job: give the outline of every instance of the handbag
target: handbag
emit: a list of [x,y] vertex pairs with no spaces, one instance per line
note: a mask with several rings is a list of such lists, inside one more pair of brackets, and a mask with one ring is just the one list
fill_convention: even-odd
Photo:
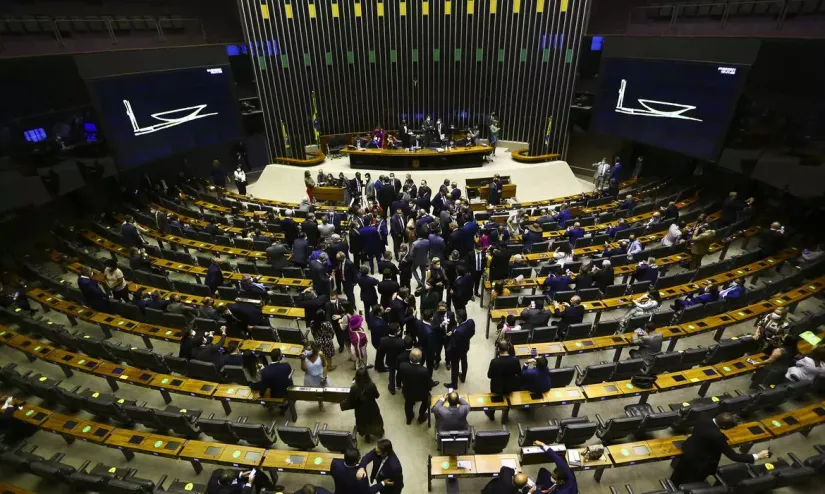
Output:
[[656,380],[656,376],[636,375],[631,378],[631,384],[639,388],[646,389],[652,388]]
[[351,410],[355,407],[354,406],[349,399],[350,398],[346,398],[340,403],[340,407],[341,411],[346,411]]

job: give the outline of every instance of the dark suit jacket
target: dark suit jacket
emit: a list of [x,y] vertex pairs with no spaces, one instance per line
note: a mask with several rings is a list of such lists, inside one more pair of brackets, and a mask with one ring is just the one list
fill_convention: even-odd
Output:
[[500,470],[498,477],[490,481],[482,490],[482,494],[513,494],[517,492],[513,485],[513,478],[516,472],[511,468],[502,466]]
[[615,278],[614,273],[614,269],[612,266],[608,268],[600,268],[598,272],[593,275],[593,283],[604,293],[606,287],[613,284]]
[[155,215],[155,225],[158,231],[163,233],[167,233],[169,224],[168,218],[166,214],[162,211],[157,211]]
[[469,351],[471,339],[475,333],[475,321],[469,318],[468,320],[458,325],[453,333],[453,350],[462,354]]
[[369,480],[365,478],[357,481],[356,475],[359,465],[350,467],[346,465],[343,459],[337,458],[332,460],[330,470],[330,474],[334,481],[335,490],[334,491],[335,494],[366,494],[370,492]]
[[227,486],[223,486],[219,484],[219,479],[223,472],[223,469],[216,469],[212,474],[207,485],[207,494],[243,494],[252,493],[255,489],[252,487],[245,487],[245,482],[241,480],[234,484],[231,484]]
[[302,231],[306,234],[307,240],[311,246],[317,246],[319,237],[318,224],[314,221],[304,221],[301,225]]
[[583,305],[574,306],[572,305],[567,307],[564,311],[556,310],[554,315],[562,317],[558,324],[559,329],[565,330],[572,324],[578,324],[582,322],[585,313],[585,309]]
[[98,282],[92,279],[84,277],[78,277],[78,287],[87,303],[92,308],[99,311],[104,311],[104,308],[107,302],[108,296],[101,288]]
[[270,390],[270,396],[275,397],[282,397],[286,396],[287,388],[293,385],[291,377],[292,369],[290,364],[282,362],[276,362],[270,364],[261,371],[261,380],[250,385],[250,389],[258,390],[262,396],[265,394],[266,390]]
[[489,365],[487,376],[490,380],[490,392],[496,394],[503,395],[518,390],[519,386],[519,378],[521,371],[521,366],[517,357],[508,355],[496,357],[492,360]]
[[473,280],[471,274],[465,274],[464,276],[458,277],[455,281],[453,299],[461,304],[466,304],[472,298],[473,292]]
[[[359,466],[366,469],[371,462],[372,466],[369,475],[370,482],[375,482],[380,484],[372,486],[370,493],[375,493],[379,492],[383,494],[400,494],[404,486],[402,466],[399,459],[394,453],[388,457],[382,467],[381,465],[383,458],[376,453],[374,448],[362,458]],[[380,482],[387,479],[393,481],[394,485],[381,487]]]
[[282,268],[287,266],[288,262],[286,256],[288,252],[286,246],[282,244],[275,244],[277,245],[272,245],[266,249],[266,253],[269,261],[271,265],[275,268]]
[[707,476],[712,475],[716,472],[722,453],[731,460],[737,462],[753,463],[755,458],[750,454],[739,454],[729,445],[726,437],[713,421],[712,416],[706,416],[699,419],[693,428],[693,432],[684,443],[682,447],[683,454],[673,472],[671,479],[677,486],[684,483],[704,481]]
[[311,253],[310,242],[306,239],[299,238],[294,241],[292,248],[292,253],[291,262],[297,264],[306,265],[309,261],[309,257]]
[[310,268],[310,277],[313,283],[313,289],[319,294],[330,294],[330,278],[324,265],[319,261],[315,260],[310,262],[309,266]]
[[123,223],[121,226],[121,233],[124,239],[124,243],[129,247],[140,247],[144,244],[135,225],[128,223]]
[[197,360],[207,362],[211,362],[216,365],[219,369],[222,368],[222,356],[219,349],[224,345],[226,339],[226,335],[222,335],[219,341],[213,344],[211,343],[197,347],[191,350],[191,358]]
[[497,205],[500,201],[503,188],[503,184],[499,181],[500,182],[491,182],[489,185],[488,199],[488,204],[493,205]]
[[220,268],[217,264],[212,264],[208,267],[204,282],[205,286],[206,285],[212,290],[223,284],[224,280],[223,274]]
[[385,269],[389,269],[392,273],[394,277],[395,281],[398,281],[399,271],[399,267],[395,265],[392,261],[380,260],[377,264],[377,274],[382,275]]
[[416,401],[427,400],[431,387],[431,378],[429,370],[423,365],[419,364],[414,364],[408,361],[401,363],[398,370],[401,380],[403,388],[403,393],[405,397]]
[[362,250],[365,254],[382,255],[385,249],[383,243],[376,227],[372,226],[365,226],[359,230],[362,248]]

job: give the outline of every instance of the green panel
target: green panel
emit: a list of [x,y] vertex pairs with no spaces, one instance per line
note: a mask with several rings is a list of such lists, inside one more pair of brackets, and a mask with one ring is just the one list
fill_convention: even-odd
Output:
[[520,52],[520,62],[526,62],[528,53],[527,48],[522,48]]
[[433,51],[433,61],[435,62],[439,62],[440,60],[440,49],[438,48],[434,48]]
[[287,55],[285,54],[283,54],[279,57],[281,57],[281,62],[282,68],[289,68],[289,60]]
[[460,62],[462,58],[462,49],[460,48],[455,48],[454,53],[454,57],[456,62]]
[[259,56],[258,59],[259,66],[260,70],[264,71],[267,70],[267,61],[265,56]]
[[419,52],[418,48],[413,48],[412,53],[412,58],[414,63],[418,63],[419,59]]
[[304,61],[304,65],[306,66],[310,66],[311,64],[311,55],[308,53],[304,53],[303,55]]
[[369,50],[368,56],[369,60],[370,63],[374,63],[376,62],[376,58],[375,51],[373,50]]
[[355,56],[353,51],[347,51],[347,60],[348,64],[354,64],[355,62]]
[[549,61],[550,57],[550,49],[548,48],[546,48],[543,50],[542,61],[545,62],[545,63]]
[[397,50],[393,49],[391,49],[390,52],[390,60],[392,63],[396,63],[397,61]]
[[330,52],[325,52],[325,54],[326,64],[330,66],[333,65],[333,54]]
[[501,48],[498,51],[498,56],[497,58],[498,62],[504,62],[505,56],[505,49]]
[[476,62],[481,62],[483,58],[483,48],[477,48],[476,51]]
[[571,48],[567,49],[565,61],[567,63],[571,63],[573,59],[573,50],[574,49]]

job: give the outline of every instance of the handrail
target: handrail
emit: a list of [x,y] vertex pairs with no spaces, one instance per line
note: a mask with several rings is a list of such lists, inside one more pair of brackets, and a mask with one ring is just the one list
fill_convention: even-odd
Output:
[[550,161],[559,159],[562,156],[558,153],[552,153],[540,155],[529,155],[529,149],[519,149],[511,151],[511,154],[514,161],[525,163],[537,163]]

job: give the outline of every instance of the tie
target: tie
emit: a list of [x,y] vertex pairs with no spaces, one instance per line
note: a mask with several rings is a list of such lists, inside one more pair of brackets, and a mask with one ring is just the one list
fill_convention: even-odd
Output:
[[481,263],[481,253],[477,253],[476,256],[477,263],[476,264],[476,271],[480,271],[482,270]]

